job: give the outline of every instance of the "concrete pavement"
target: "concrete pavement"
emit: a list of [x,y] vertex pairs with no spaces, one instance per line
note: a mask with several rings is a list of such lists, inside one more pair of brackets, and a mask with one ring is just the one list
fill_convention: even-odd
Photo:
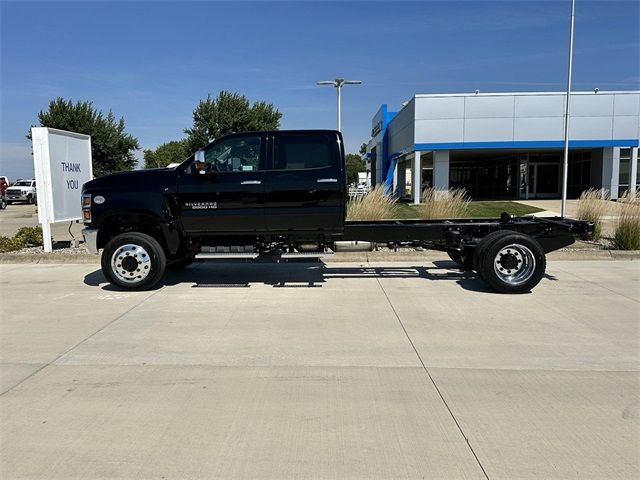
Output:
[[509,296],[492,293],[472,274],[457,271],[449,261],[419,263],[237,264],[200,264],[168,276],[164,286],[154,291],[133,293],[111,290],[95,265],[0,264],[0,393],[0,477],[6,478],[523,478],[637,478],[640,474],[639,448],[640,266],[636,261],[549,262],[547,276],[530,295]]
[[[542,211],[533,214],[540,217],[547,217],[560,216],[561,210],[561,199],[533,199],[531,200],[518,200],[516,202],[542,209]],[[603,220],[602,230],[604,236],[612,236],[615,231],[616,223],[622,208],[622,204],[614,201],[607,202],[607,208]],[[579,206],[578,200],[574,199],[572,200],[567,200],[566,209],[566,215],[571,218],[577,218],[577,214]]]
[[[10,205],[4,210],[0,210],[0,236],[13,236],[22,226],[39,226],[38,219],[37,206],[19,203]],[[82,223],[70,222],[57,223],[52,225],[52,234],[54,241],[68,241],[75,238],[82,241],[82,236],[81,231],[83,227]]]

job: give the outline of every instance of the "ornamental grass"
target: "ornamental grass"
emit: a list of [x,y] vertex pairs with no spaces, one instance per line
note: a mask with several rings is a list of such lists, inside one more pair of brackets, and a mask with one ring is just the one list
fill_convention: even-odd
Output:
[[445,190],[440,190],[433,187],[425,189],[422,193],[422,202],[417,208],[419,218],[428,220],[435,219],[451,219],[464,217],[469,205],[470,199],[465,189],[460,188]]
[[347,216],[348,220],[380,220],[393,218],[395,208],[395,199],[385,195],[383,186],[380,184],[363,196],[358,196],[349,201],[347,205]]
[[592,188],[581,193],[578,202],[577,219],[582,220],[589,221],[594,224],[594,231],[592,237],[593,241],[601,238],[604,217],[609,207],[609,194],[605,190]]

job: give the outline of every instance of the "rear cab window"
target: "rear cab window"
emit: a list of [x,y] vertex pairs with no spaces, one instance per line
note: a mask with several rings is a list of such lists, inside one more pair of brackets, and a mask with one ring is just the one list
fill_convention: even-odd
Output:
[[340,154],[336,136],[329,133],[277,133],[274,138],[273,151],[273,170],[312,170],[339,169],[339,162]]

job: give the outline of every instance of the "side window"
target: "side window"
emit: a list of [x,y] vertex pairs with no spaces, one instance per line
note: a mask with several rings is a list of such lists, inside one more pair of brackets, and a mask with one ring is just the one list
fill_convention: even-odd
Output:
[[276,136],[274,144],[274,169],[279,170],[292,170],[325,168],[333,165],[334,152],[336,148],[335,143],[330,136],[322,134],[280,134]]
[[205,160],[209,165],[206,170],[213,172],[238,172],[257,171],[260,166],[261,136],[239,136],[224,140],[219,143],[213,145],[205,151]]

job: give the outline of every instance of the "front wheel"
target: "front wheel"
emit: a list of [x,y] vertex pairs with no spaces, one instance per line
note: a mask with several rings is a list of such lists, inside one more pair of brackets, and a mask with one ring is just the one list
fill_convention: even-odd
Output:
[[30,194],[27,198],[27,204],[34,204],[34,197],[31,195]]
[[102,270],[106,278],[113,284],[128,290],[146,290],[152,288],[162,279],[166,266],[166,256],[159,242],[147,234],[131,232],[118,235],[109,241],[103,251],[101,261]]
[[517,233],[511,233],[494,239],[486,248],[480,260],[479,268],[481,277],[492,287],[496,290],[503,293],[519,293],[528,292],[538,284],[545,273],[546,263],[545,253],[540,244],[532,237]]
[[1,198],[0,201],[0,210],[4,210],[5,209],[7,205],[7,201],[3,198]]

